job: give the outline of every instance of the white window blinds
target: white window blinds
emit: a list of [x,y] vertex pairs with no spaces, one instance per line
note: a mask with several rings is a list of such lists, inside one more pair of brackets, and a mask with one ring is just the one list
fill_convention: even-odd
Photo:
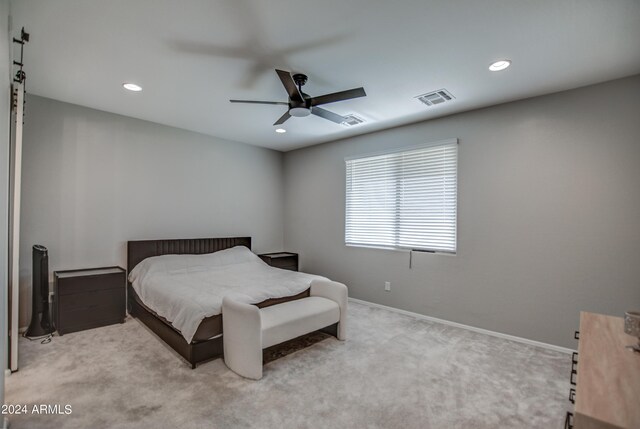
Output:
[[346,160],[346,202],[345,241],[347,245],[426,250],[456,253],[457,173],[457,139],[422,147]]

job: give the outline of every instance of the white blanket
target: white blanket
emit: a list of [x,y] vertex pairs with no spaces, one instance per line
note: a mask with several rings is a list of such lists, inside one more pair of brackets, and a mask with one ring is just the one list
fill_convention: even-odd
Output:
[[222,300],[224,296],[230,296],[239,301],[251,304],[255,304],[271,298],[280,298],[298,294],[309,288],[312,279],[326,279],[318,276],[270,267],[243,245],[210,254],[198,255],[164,255],[145,259],[132,270],[129,276],[129,280],[137,294],[145,305],[167,320],[181,332],[187,342],[191,341],[202,319],[221,313]]

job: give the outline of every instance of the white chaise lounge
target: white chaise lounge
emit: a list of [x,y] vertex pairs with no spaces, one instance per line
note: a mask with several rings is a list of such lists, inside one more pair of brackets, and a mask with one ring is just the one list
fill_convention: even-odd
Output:
[[244,377],[257,380],[262,378],[262,349],[266,348],[337,323],[337,339],[346,340],[347,287],[343,284],[326,280],[312,280],[310,288],[310,296],[300,299],[262,308],[225,297],[222,301],[224,358],[225,363],[231,370]]

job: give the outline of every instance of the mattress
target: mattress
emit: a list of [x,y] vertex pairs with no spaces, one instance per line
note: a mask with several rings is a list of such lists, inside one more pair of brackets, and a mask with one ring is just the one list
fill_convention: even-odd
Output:
[[326,278],[318,276],[270,267],[243,245],[209,254],[197,255],[164,255],[147,258],[138,264],[130,273],[129,279],[140,303],[180,332],[188,343],[211,337],[220,333],[222,326],[220,315],[223,297],[230,296],[238,301],[250,304],[262,304],[271,300],[288,299],[304,293],[309,289],[312,280]]

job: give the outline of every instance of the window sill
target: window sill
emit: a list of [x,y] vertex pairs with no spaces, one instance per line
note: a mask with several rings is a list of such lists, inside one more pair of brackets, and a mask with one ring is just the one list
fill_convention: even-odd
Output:
[[345,243],[345,247],[359,248],[370,249],[385,250],[399,252],[405,252],[410,253],[410,252],[431,254],[438,255],[453,256],[457,256],[457,252],[440,251],[434,250],[413,249],[409,248],[393,247],[381,246],[369,245],[349,244]]

